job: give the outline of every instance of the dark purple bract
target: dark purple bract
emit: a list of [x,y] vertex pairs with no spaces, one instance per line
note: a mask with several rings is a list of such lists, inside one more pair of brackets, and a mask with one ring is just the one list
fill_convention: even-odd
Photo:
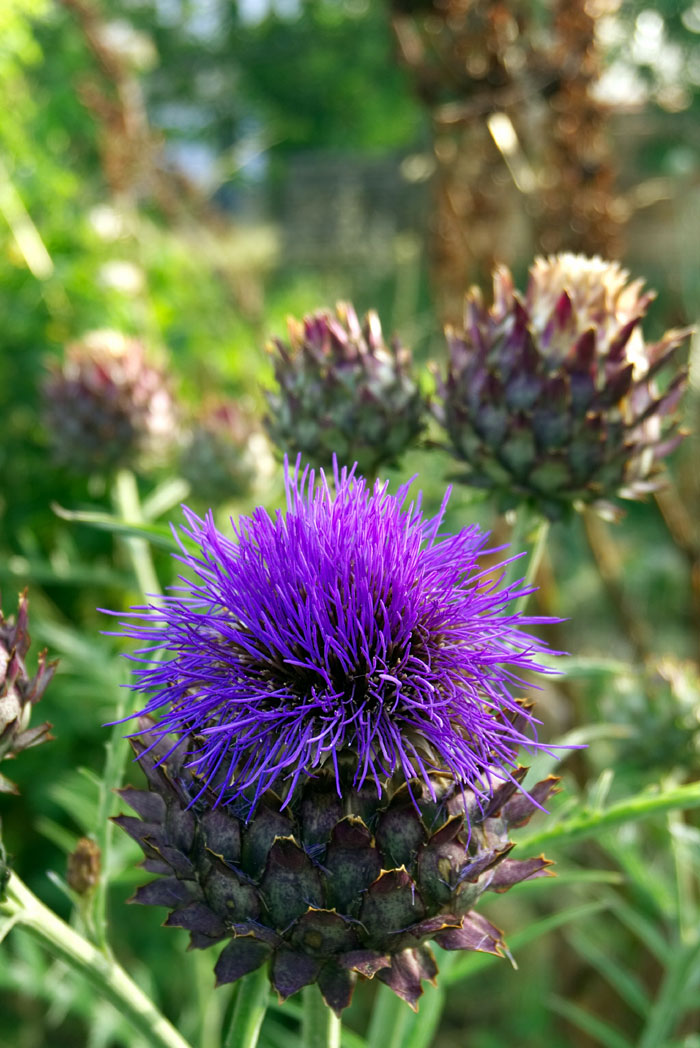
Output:
[[188,756],[189,767],[226,802],[241,799],[252,805],[270,786],[290,796],[299,780],[323,766],[334,767],[339,792],[374,780],[379,793],[390,775],[423,779],[432,792],[429,771],[446,770],[482,798],[511,773],[520,745],[540,746],[520,730],[534,720],[511,693],[523,686],[522,671],[546,669],[536,661],[546,646],[521,628],[547,620],[515,614],[511,607],[524,591],[522,582],[501,589],[503,572],[479,565],[488,537],[474,525],[452,535],[439,534],[449,491],[436,518],[423,519],[420,494],[411,501],[409,482],[391,496],[386,483],[376,482],[373,489],[351,471],[336,469],[334,481],[298,466],[286,474],[287,512],[270,517],[262,507],[234,525],[232,539],[216,530],[211,512],[203,521],[186,508],[181,560],[190,571],[168,595],[131,612],[126,634],[142,643],[133,688],[150,696],[143,713],[161,713],[156,735],[195,736],[198,745]]

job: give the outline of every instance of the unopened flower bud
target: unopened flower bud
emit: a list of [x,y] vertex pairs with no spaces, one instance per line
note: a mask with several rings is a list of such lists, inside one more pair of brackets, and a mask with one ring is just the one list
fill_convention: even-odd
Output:
[[98,885],[101,867],[101,854],[98,846],[91,838],[83,837],[77,843],[75,850],[68,856],[67,869],[67,882],[70,888],[79,895],[85,895],[92,891]]

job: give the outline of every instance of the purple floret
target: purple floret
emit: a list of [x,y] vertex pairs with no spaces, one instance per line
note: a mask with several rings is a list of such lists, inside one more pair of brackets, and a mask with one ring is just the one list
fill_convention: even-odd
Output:
[[335,470],[334,481],[298,466],[286,474],[287,512],[271,516],[261,507],[232,525],[232,539],[216,530],[211,512],[203,520],[186,508],[181,560],[190,571],[164,598],[131,611],[125,634],[142,642],[133,689],[151,695],[142,713],[160,714],[156,736],[195,737],[199,746],[188,753],[188,766],[225,802],[243,799],[251,805],[271,786],[291,795],[299,779],[324,766],[334,768],[339,793],[373,780],[381,794],[382,782],[394,774],[424,780],[432,792],[429,771],[446,771],[483,799],[512,771],[519,746],[540,746],[521,730],[535,721],[510,693],[524,685],[523,671],[547,671],[536,659],[547,646],[521,628],[548,620],[514,613],[511,606],[526,591],[520,583],[499,590],[504,571],[479,565],[488,536],[472,525],[451,536],[439,533],[449,491],[436,518],[423,519],[420,494],[411,502],[409,482],[391,496],[386,483],[375,482],[373,490],[351,470]]

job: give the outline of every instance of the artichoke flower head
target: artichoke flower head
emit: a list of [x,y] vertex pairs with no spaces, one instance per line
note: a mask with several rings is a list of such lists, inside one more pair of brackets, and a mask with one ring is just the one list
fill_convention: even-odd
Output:
[[169,907],[167,924],[189,929],[193,948],[225,943],[216,964],[217,981],[226,984],[265,964],[272,984],[284,999],[309,983],[318,983],[327,1003],[339,1013],[349,1003],[355,979],[376,977],[413,1005],[437,970],[429,940],[445,948],[504,952],[501,932],[473,908],[481,895],[545,873],[549,862],[541,856],[511,859],[508,829],[526,822],[554,789],[552,777],[522,792],[518,749],[539,747],[531,707],[514,694],[527,670],[548,672],[539,657],[547,647],[524,628],[544,620],[514,613],[511,604],[530,589],[517,584],[499,588],[500,572],[480,564],[488,538],[473,526],[453,534],[440,532],[447,498],[436,516],[426,518],[408,483],[391,495],[386,484],[369,484],[344,468],[319,479],[299,466],[287,475],[287,512],[270,517],[262,508],[239,520],[231,537],[218,531],[210,514],[204,520],[187,511],[181,558],[189,571],[171,594],[131,613],[124,627],[145,656],[132,687],[149,696],[131,739],[149,787],[122,791],[137,816],[120,816],[117,822],[143,847],[145,868],[159,877],[138,890],[133,902]]
[[291,317],[288,322],[289,341],[274,340],[270,346],[278,388],[267,394],[269,411],[266,420],[269,436],[283,453],[301,454],[313,465],[330,468],[336,454],[341,461],[356,461],[362,475],[375,476],[380,466],[393,464],[419,435],[423,427],[424,400],[412,372],[410,352],[395,339],[386,345],[377,313],[370,310],[361,322],[351,304],[337,303],[335,313],[321,309],[299,321]]
[[528,501],[551,519],[558,519],[585,504],[595,504],[602,512],[615,513],[610,498],[639,498],[661,485],[660,463],[682,439],[674,413],[686,386],[686,371],[677,365],[663,393],[657,388],[656,375],[672,364],[689,330],[671,330],[655,343],[646,342],[640,326],[653,295],[616,263],[578,255],[563,254],[534,261],[525,295],[518,294],[506,266],[495,270],[492,306],[487,309],[477,288],[467,294],[463,331],[447,330],[449,359],[446,379],[438,381],[441,400],[435,413],[447,432],[452,453],[469,467],[464,482],[493,491],[504,510]]

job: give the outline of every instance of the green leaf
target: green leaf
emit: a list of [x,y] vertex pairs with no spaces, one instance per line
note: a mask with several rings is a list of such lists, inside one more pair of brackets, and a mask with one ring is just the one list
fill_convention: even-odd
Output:
[[647,992],[635,975],[627,971],[617,960],[610,957],[606,949],[598,945],[583,931],[577,928],[570,931],[567,935],[567,940],[576,951],[596,970],[602,975],[628,1005],[643,1018],[647,1016],[649,1009],[649,1000]]
[[36,828],[37,832],[50,841],[66,854],[70,854],[75,848],[79,839],[77,834],[71,832],[51,818],[44,816],[40,816],[36,821]]
[[612,895],[608,901],[611,912],[634,934],[642,941],[652,955],[665,967],[668,961],[670,946],[653,923],[640,914],[636,909],[616,895]]
[[[141,538],[158,547],[165,549],[169,552],[179,552],[179,547],[171,531],[167,526],[150,523],[136,522],[128,522],[107,513],[90,511],[71,511],[53,502],[52,506],[53,512],[62,519],[76,523],[80,523],[121,536]],[[194,543],[189,542],[183,537],[183,545],[195,549]]]
[[[534,922],[512,935],[508,936],[508,946],[513,953],[550,932],[568,923],[582,919],[600,911],[608,905],[604,900],[572,906]],[[442,984],[448,986],[470,977],[497,960],[493,955],[482,953],[468,953],[460,957],[442,979]]]
[[566,843],[595,835],[619,825],[649,816],[678,809],[687,810],[700,807],[700,783],[692,783],[658,792],[648,791],[613,805],[603,811],[584,810],[577,815],[518,841],[518,846],[524,850],[538,849],[551,844]]
[[369,1048],[401,1048],[404,1044],[404,1034],[408,1021],[410,1012],[406,1002],[397,997],[388,987],[382,984],[378,987],[367,1037]]
[[445,1002],[446,994],[439,981],[437,986],[428,985],[420,1000],[418,1013],[413,1013],[408,1016],[408,1021],[403,1033],[402,1048],[428,1048],[432,1045],[439,1026]]
[[3,559],[0,565],[0,580],[30,580],[36,583],[53,585],[111,587],[126,589],[131,584],[128,576],[103,567],[73,561],[64,564],[39,558],[16,554]]
[[632,1048],[631,1044],[617,1029],[573,1003],[553,995],[549,1001],[551,1008],[581,1030],[606,1048]]
[[656,999],[650,1011],[646,1026],[638,1042],[638,1048],[656,1048],[660,1045],[665,1044],[679,1025],[683,1015],[685,999],[688,993],[696,990],[699,971],[697,964],[700,957],[700,939],[690,944],[677,944],[669,954],[669,962]]
[[620,840],[622,833],[606,835],[600,842],[609,855],[620,865],[630,886],[636,897],[633,901],[640,908],[655,915],[657,919],[661,920],[675,911],[675,900],[672,883],[660,876],[640,851],[638,841],[631,839],[632,833],[624,833],[624,840]]
[[186,499],[190,491],[190,486],[182,477],[169,477],[154,489],[142,502],[141,511],[145,521],[152,521],[181,503]]

